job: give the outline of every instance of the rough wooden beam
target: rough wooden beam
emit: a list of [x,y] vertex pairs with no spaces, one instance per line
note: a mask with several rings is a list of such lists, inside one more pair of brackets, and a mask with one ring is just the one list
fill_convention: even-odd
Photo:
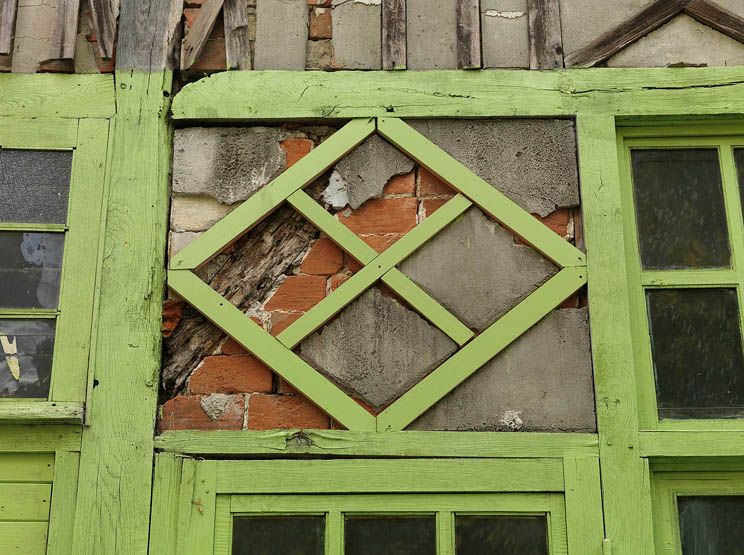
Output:
[[530,57],[530,69],[550,69],[563,68],[564,65],[559,0],[528,0]]
[[224,24],[226,59],[227,69],[242,69],[247,70],[251,69],[251,58],[248,31],[248,18],[247,3],[243,0],[225,0],[223,14]]
[[12,53],[12,47],[15,24],[17,7],[17,0],[0,0],[0,54],[5,55]]
[[407,48],[406,39],[406,0],[383,0],[382,9],[382,67],[387,70],[396,69],[406,69]]
[[78,25],[79,9],[80,0],[60,0],[57,9],[57,18],[54,25],[51,41],[49,60],[70,60],[74,58],[75,46]]
[[90,0],[91,13],[98,44],[100,56],[104,59],[110,59],[113,57],[115,45],[117,20],[117,14],[115,10],[116,5],[110,0]]
[[692,0],[658,0],[638,14],[614,29],[604,34],[588,46],[570,54],[565,58],[566,66],[590,67],[604,61],[665,23],[682,12]]
[[182,70],[189,69],[200,55],[213,28],[217,17],[223,5],[223,0],[205,0],[194,23],[184,39],[181,50],[181,59],[180,66]]
[[457,11],[456,15],[457,21],[457,48],[458,68],[463,69],[481,69],[481,40],[480,17],[480,0],[459,0],[456,6]]
[[145,2],[138,0],[122,0],[119,31],[116,55],[116,67],[120,70],[136,69],[149,72],[172,68],[173,51],[176,44],[177,32],[184,5],[178,0],[152,0]]
[[723,34],[728,36],[740,42],[744,43],[744,18],[738,16],[713,4],[707,0],[694,0],[684,8],[684,12],[691,17]]

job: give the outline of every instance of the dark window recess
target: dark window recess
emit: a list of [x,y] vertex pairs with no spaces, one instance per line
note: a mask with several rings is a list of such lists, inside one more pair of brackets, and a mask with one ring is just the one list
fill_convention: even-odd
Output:
[[734,155],[737,168],[740,194],[742,202],[742,207],[744,207],[744,148],[734,149]]
[[646,290],[659,416],[663,418],[731,418],[744,416],[744,360],[736,289],[722,288]]
[[697,496],[695,497],[679,497],[677,501],[678,505],[682,555],[744,555],[744,496]]
[[345,555],[379,555],[383,554],[398,555],[436,555],[436,524],[435,517],[381,517],[347,516],[345,520]]
[[642,264],[644,269],[673,269],[730,267],[730,249],[723,195],[718,153],[716,149],[668,149],[664,150],[632,150],[632,167],[637,223]]
[[41,308],[52,309],[58,306],[64,237],[63,233],[49,233],[0,231],[0,304],[0,308]]
[[72,163],[72,151],[9,150],[3,149],[0,153],[0,191],[3,191],[3,198],[0,204],[0,222],[66,224],[69,189]]
[[0,397],[37,398],[47,398],[49,391],[55,333],[55,319],[0,319]]
[[233,534],[232,555],[324,555],[325,520],[324,516],[293,516],[291,517],[235,517],[233,521]]
[[456,544],[455,555],[548,555],[547,522],[545,517],[472,516],[457,516],[455,524]]

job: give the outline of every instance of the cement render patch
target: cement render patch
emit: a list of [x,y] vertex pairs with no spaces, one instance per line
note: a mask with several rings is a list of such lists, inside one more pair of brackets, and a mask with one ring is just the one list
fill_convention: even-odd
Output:
[[410,426],[410,430],[467,431],[596,432],[592,370],[588,323],[588,308],[555,310],[436,404]]
[[254,62],[254,70],[305,70],[306,56],[306,47],[308,35],[308,9],[306,0],[257,0],[256,11],[256,32]]
[[364,2],[345,0],[333,0],[332,26],[333,30],[334,59],[338,67],[346,69],[381,69],[381,14],[382,7],[380,2]]

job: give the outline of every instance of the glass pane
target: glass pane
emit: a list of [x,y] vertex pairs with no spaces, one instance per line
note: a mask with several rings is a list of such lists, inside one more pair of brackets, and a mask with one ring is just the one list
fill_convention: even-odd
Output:
[[717,149],[669,149],[664,150],[633,150],[632,155],[633,178],[638,230],[642,264],[645,269],[665,269],[730,267],[730,251]]
[[744,415],[744,360],[736,289],[678,289],[646,290],[659,412],[661,418],[729,418]]
[[55,319],[0,319],[0,397],[39,398],[46,398],[49,392],[55,329]]
[[399,517],[383,517],[347,516],[345,520],[345,555],[436,555],[436,521],[434,516]]
[[0,307],[1,308],[56,308],[58,304],[64,237],[63,233],[30,233],[11,231],[0,232]]
[[323,555],[324,551],[325,520],[323,516],[290,516],[286,517],[235,517],[233,521],[233,536],[232,555]]
[[678,504],[682,555],[744,555],[744,496],[701,496],[699,497],[678,497]]
[[547,522],[545,517],[472,516],[458,516],[455,523],[456,543],[456,555],[548,555]]
[[0,222],[37,223],[53,223],[62,224],[66,223],[68,198],[72,161],[72,151],[63,151],[1,150],[0,155],[0,191],[3,191],[3,199],[0,205]]

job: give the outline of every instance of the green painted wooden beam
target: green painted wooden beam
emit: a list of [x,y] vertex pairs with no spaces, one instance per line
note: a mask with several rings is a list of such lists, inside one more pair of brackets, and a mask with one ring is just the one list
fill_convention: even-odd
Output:
[[4,423],[0,435],[0,452],[22,452],[27,453],[38,452],[47,453],[58,450],[71,451],[81,450],[82,427],[60,424],[12,424]]
[[187,85],[176,95],[173,106],[173,117],[178,120],[207,120],[220,121],[387,116],[415,118],[428,117],[548,117],[596,114],[623,116],[699,115],[740,114],[744,111],[744,81],[739,67],[717,68],[661,68],[639,69],[607,68],[542,71],[505,70],[400,72],[296,72],[276,71],[224,72]]
[[114,80],[112,75],[94,74],[80,74],[68,75],[47,73],[26,75],[25,74],[0,74],[0,116],[8,115],[18,117],[97,118],[108,118],[114,116],[116,109],[114,98]]
[[7,423],[37,422],[44,423],[65,423],[82,424],[84,416],[84,406],[83,402],[41,401],[29,401],[25,402],[13,400],[8,402],[0,402],[0,422]]
[[194,455],[285,455],[408,457],[477,458],[500,457],[598,457],[598,436],[594,434],[568,433],[510,432],[463,432],[415,431],[379,433],[338,430],[294,430],[249,431],[169,431],[155,438],[155,447],[164,451]]
[[736,431],[676,431],[640,432],[639,436],[640,450],[641,455],[647,457],[739,457],[744,456],[744,430]]

